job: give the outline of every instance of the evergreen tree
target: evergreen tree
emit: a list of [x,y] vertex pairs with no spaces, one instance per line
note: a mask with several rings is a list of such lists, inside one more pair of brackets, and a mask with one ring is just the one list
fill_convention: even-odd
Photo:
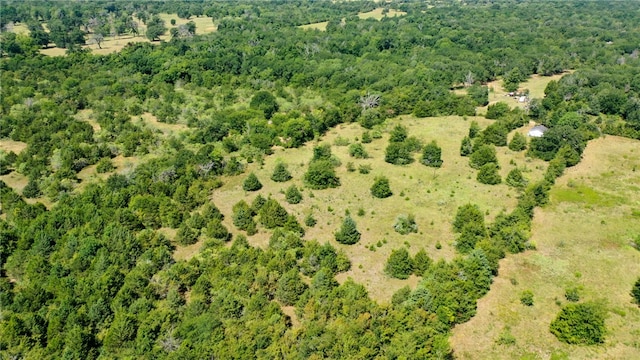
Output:
[[182,245],[190,245],[196,243],[198,239],[199,231],[192,228],[188,226],[185,221],[180,227],[177,232],[176,237],[177,242]]
[[261,189],[262,188],[262,184],[254,173],[250,173],[243,183],[243,189],[246,191],[256,191]]
[[297,204],[301,202],[302,200],[302,195],[298,189],[295,185],[290,185],[285,192],[285,197],[287,202],[291,204]]
[[408,133],[407,128],[401,125],[396,125],[390,134],[389,142],[394,143],[399,143],[403,142],[407,139],[408,135]]
[[259,212],[259,218],[260,222],[264,227],[268,229],[272,229],[276,227],[280,227],[284,226],[287,220],[288,213],[275,199],[269,198],[262,207]]
[[638,278],[638,279],[635,283],[632,289],[631,294],[632,297],[634,302],[640,306],[640,278]]
[[601,305],[593,303],[581,303],[577,304],[567,304],[550,324],[550,331],[561,341],[570,344],[577,344],[590,345],[603,343],[606,331],[605,324],[605,312]]
[[480,224],[484,227],[484,215],[480,209],[478,205],[472,204],[466,204],[458,208],[453,224],[453,228],[455,232],[461,232],[464,225],[472,222]]
[[425,165],[431,167],[440,168],[443,162],[441,158],[441,149],[434,140],[432,142],[426,145],[423,150],[421,163]]
[[425,273],[429,268],[433,262],[433,261],[428,255],[424,249],[422,249],[415,254],[413,262],[414,266],[414,271],[415,275],[420,276],[424,276]]
[[334,188],[340,186],[340,181],[335,172],[333,165],[330,160],[315,160],[310,163],[307,172],[305,173],[304,180],[309,187],[313,189],[321,189]]
[[481,167],[477,175],[477,179],[480,183],[484,184],[493,185],[500,184],[502,180],[498,171],[499,167],[494,163],[487,163]]
[[414,268],[414,264],[406,248],[401,248],[397,250],[393,250],[387,261],[385,268],[385,273],[392,277],[400,279],[407,279],[413,272]]
[[460,149],[460,155],[463,156],[469,156],[473,151],[473,144],[470,138],[470,137],[467,136],[463,138]]
[[246,231],[248,235],[252,235],[256,233],[257,229],[256,224],[253,218],[253,214],[251,209],[247,203],[243,200],[242,200],[233,206],[233,224],[240,230]]
[[342,244],[351,245],[357,243],[360,239],[361,235],[359,231],[357,230],[355,221],[351,217],[347,215],[343,221],[342,225],[340,230],[334,234],[336,241]]
[[511,141],[509,143],[508,148],[513,151],[522,151],[526,149],[527,147],[527,142],[526,137],[522,134],[518,132],[516,132],[513,137]]
[[214,239],[225,240],[225,241],[230,239],[230,234],[228,230],[222,223],[220,219],[212,219],[207,225],[205,230],[205,234],[209,237]]
[[392,196],[392,191],[390,190],[389,179],[383,176],[375,177],[374,183],[371,188],[371,193],[374,197],[381,198],[386,198]]
[[286,306],[294,305],[307,288],[307,285],[303,282],[298,270],[294,268],[283,274],[278,281],[277,289],[275,294],[277,299]]
[[470,125],[469,131],[468,134],[468,138],[473,139],[479,134],[481,130],[479,125],[477,121],[472,121]]
[[481,145],[478,149],[473,152],[470,157],[470,166],[475,169],[480,169],[484,165],[489,163],[493,163],[498,164],[495,147],[491,145]]
[[472,251],[475,247],[478,242],[482,240],[486,237],[486,230],[485,226],[481,223],[477,222],[469,222],[464,225],[460,234],[456,241],[456,249],[461,253],[466,254]]
[[272,180],[276,182],[285,182],[291,179],[292,177],[285,164],[280,162],[278,162],[275,166],[273,174],[272,173],[271,180]]
[[513,168],[508,174],[505,180],[506,184],[513,187],[520,189],[522,189],[526,186],[528,182],[527,181],[522,174],[522,172],[517,168]]
[[404,165],[412,163],[414,161],[412,152],[410,146],[407,142],[390,142],[385,151],[385,162],[390,163],[396,165]]
[[349,152],[350,156],[360,159],[364,159],[369,157],[366,151],[361,143],[354,143],[349,146]]
[[34,198],[38,197],[43,194],[42,193],[38,185],[38,183],[36,179],[32,178],[30,178],[26,186],[23,188],[22,193],[24,197],[29,198]]

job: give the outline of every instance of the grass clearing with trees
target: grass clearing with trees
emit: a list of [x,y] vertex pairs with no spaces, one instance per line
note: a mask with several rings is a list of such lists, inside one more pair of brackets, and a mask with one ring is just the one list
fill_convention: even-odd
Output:
[[[640,272],[640,252],[631,246],[633,239],[640,234],[640,224],[634,215],[640,207],[637,191],[640,186],[640,173],[633,170],[640,167],[639,141],[611,136],[590,141],[585,151],[582,161],[559,178],[550,195],[550,204],[536,211],[533,223],[531,240],[538,250],[508,256],[500,262],[500,274],[496,277],[488,295],[478,301],[478,314],[470,321],[455,327],[451,343],[459,359],[491,358],[495,359],[534,358],[547,358],[554,354],[560,358],[583,359],[605,358],[630,359],[640,357],[640,308],[632,302],[630,291]],[[580,302],[603,301],[607,313],[605,343],[597,347],[578,347],[561,343],[549,330],[550,324],[569,301],[565,298],[566,288],[580,288]],[[521,306],[519,299],[521,292],[529,288],[534,293],[535,303],[530,307]],[[515,343],[511,345],[498,344],[497,340],[506,328],[515,339]]]

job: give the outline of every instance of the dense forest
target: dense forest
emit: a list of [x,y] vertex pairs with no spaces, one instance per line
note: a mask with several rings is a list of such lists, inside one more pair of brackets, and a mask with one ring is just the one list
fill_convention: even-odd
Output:
[[[154,358],[316,358],[454,358],[448,339],[453,326],[474,317],[477,300],[487,293],[501,258],[533,247],[528,241],[535,207],[546,204],[550,187],[566,168],[578,164],[587,142],[606,133],[640,140],[640,33],[637,2],[543,1],[392,2],[381,5],[367,1],[256,1],[157,1],[113,2],[3,1],[0,11],[0,138],[27,144],[21,152],[0,150],[0,175],[20,174],[28,180],[21,192],[0,181],[0,357],[37,359]],[[460,148],[482,184],[500,183],[495,148],[508,147],[548,162],[543,181],[527,184],[517,170],[503,181],[520,190],[517,206],[489,221],[476,205],[461,206],[452,221],[458,255],[451,261],[434,261],[424,252],[411,256],[404,250],[394,251],[386,266],[387,275],[402,279],[414,274],[421,278],[418,287],[400,289],[389,304],[373,302],[364,286],[351,280],[339,283],[334,276],[350,269],[351,261],[341,247],[361,241],[356,218],[347,215],[330,243],[307,238],[304,230],[315,226],[314,217],[296,218],[274,199],[256,195],[253,202],[238,201],[232,213],[223,214],[211,194],[231,176],[243,174],[245,192],[258,191],[266,180],[285,183],[292,177],[283,163],[269,180],[245,171],[247,165],[264,161],[276,147],[297,148],[318,139],[341,123],[360,123],[363,143],[378,135],[386,120],[410,113],[418,117],[471,116],[488,103],[488,82],[501,78],[509,91],[532,76],[563,75],[523,109],[492,103],[485,114],[493,123],[483,129],[473,123]],[[391,131],[384,161],[400,166],[413,162],[417,153],[421,164],[436,169],[443,165],[437,141],[423,145],[400,125]],[[341,186],[333,168],[339,166],[329,146],[317,145],[305,167],[304,186],[320,191]],[[96,55],[82,46],[90,39],[124,34],[149,38],[107,55]],[[171,32],[158,14],[176,14],[184,20],[210,16],[217,31],[197,36],[194,24]],[[550,128],[542,138],[507,141],[507,133],[532,121]],[[161,123],[184,125],[188,130],[179,136],[167,135],[137,120],[149,113]],[[205,238],[203,250],[188,261],[174,259],[174,248],[195,243]],[[402,16],[362,19],[356,15],[382,6],[404,12]],[[370,191],[377,199],[391,196],[388,178],[378,177]],[[270,232],[268,248],[252,247],[248,240],[260,228]],[[100,181],[82,181],[78,174],[91,166],[109,175]],[[409,216],[397,220],[396,232],[417,232],[414,220]],[[114,171],[116,157],[137,158],[137,165],[124,171]],[[285,192],[288,203],[300,202],[303,196],[294,185]],[[65,50],[65,56],[45,56],[39,51],[54,46]],[[354,158],[369,156],[360,143],[348,148]],[[328,20],[325,31],[299,28],[304,25]],[[90,111],[94,122],[78,121],[78,114]],[[560,323],[554,327],[559,339],[568,336]],[[175,229],[176,237],[170,240],[159,228]],[[19,24],[28,27],[28,34],[10,31]],[[222,223],[231,216],[235,230]]]

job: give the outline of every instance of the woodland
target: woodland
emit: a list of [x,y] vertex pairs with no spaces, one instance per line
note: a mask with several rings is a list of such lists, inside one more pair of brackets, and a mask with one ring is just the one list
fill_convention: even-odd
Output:
[[[394,1],[383,3],[360,1],[4,1],[0,3],[0,144],[24,144],[18,149],[0,146],[0,358],[31,359],[324,359],[456,359],[449,341],[453,328],[475,317],[477,301],[488,293],[502,258],[536,248],[529,240],[535,211],[549,202],[549,191],[568,168],[578,165],[589,141],[608,135],[640,140],[640,4],[636,1]],[[389,301],[374,301],[363,284],[336,276],[354,269],[348,249],[369,240],[358,213],[335,208],[341,219],[322,240],[306,234],[323,223],[310,212],[300,217],[288,209],[324,192],[337,191],[353,176],[367,176],[361,188],[378,202],[401,196],[390,174],[379,174],[369,163],[372,141],[385,149],[379,160],[401,171],[412,165],[434,175],[450,164],[443,160],[443,139],[420,139],[402,123],[403,116],[426,119],[453,116],[465,120],[479,116],[490,120],[488,127],[468,120],[469,134],[455,143],[462,166],[475,172],[472,180],[480,186],[507,186],[518,194],[513,207],[491,217],[471,199],[442,224],[455,238],[439,240],[436,247],[451,243],[452,259],[439,259],[434,248],[418,251],[397,245],[388,257],[380,278],[417,279],[417,285],[401,287]],[[585,346],[606,342],[605,311],[600,303],[570,301],[548,327],[560,342]],[[491,82],[501,78],[505,91],[529,94],[519,86],[530,78],[555,76],[540,98],[530,98],[524,108],[490,100]],[[530,180],[518,167],[501,176],[498,157],[505,148],[545,163],[540,179]],[[324,136],[344,125],[358,125],[357,141],[347,144],[348,160],[336,157],[337,143],[321,142]],[[428,228],[409,213],[398,216],[391,231],[403,236],[418,236]],[[125,36],[143,38],[107,55],[95,54],[84,45]],[[214,195],[234,180],[250,200],[238,199],[228,206]],[[549,128],[542,138],[530,138],[511,132],[534,123]],[[286,160],[288,150],[312,147],[312,155],[301,164]],[[640,305],[640,272],[628,287],[628,301]],[[199,35],[194,19],[211,16],[215,31]],[[266,177],[255,171],[276,153],[283,158]],[[176,249],[203,244],[193,257],[177,258]],[[377,9],[402,15],[364,18],[357,15]],[[261,191],[268,184],[279,183],[284,192],[277,196]],[[185,25],[173,26],[159,14],[175,14]],[[266,246],[254,246],[252,238],[262,235],[269,239]],[[535,297],[523,293],[522,306],[534,305]],[[61,56],[46,56],[41,50],[61,48]],[[300,27],[327,21],[325,30]],[[21,178],[24,184],[12,186],[7,177]]]

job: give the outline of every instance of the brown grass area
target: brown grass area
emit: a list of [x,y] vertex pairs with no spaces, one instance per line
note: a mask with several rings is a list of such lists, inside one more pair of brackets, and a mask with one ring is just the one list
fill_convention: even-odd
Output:
[[311,29],[312,30],[316,29],[321,31],[325,31],[327,26],[329,22],[328,21],[324,21],[324,22],[313,23],[299,26],[299,28],[301,28],[307,30]]
[[360,19],[364,19],[373,18],[377,20],[380,20],[386,16],[387,17],[393,17],[406,15],[406,12],[401,11],[393,9],[389,9],[388,13],[387,14],[383,14],[383,12],[384,8],[377,8],[373,10],[368,12],[363,13],[359,13],[358,16]]
[[[226,216],[225,224],[231,231],[235,231],[231,218],[232,206],[243,198],[250,204],[257,194],[243,192],[242,183],[249,172],[255,172],[265,187],[258,192],[266,197],[270,195],[276,199],[302,222],[309,212],[319,221],[314,228],[307,229],[306,239],[316,239],[322,243],[327,241],[347,252],[352,262],[352,270],[338,277],[341,282],[349,277],[366,286],[374,299],[387,302],[396,290],[406,285],[415,286],[417,279],[403,281],[388,278],[383,272],[383,267],[391,251],[405,245],[412,254],[423,248],[435,259],[451,259],[456,254],[452,246],[454,238],[450,224],[458,207],[469,202],[476,203],[489,214],[489,220],[504,209],[509,210],[515,206],[517,193],[506,185],[490,186],[475,181],[476,171],[468,167],[468,159],[459,156],[460,140],[468,133],[469,122],[457,116],[446,117],[421,119],[412,117],[403,117],[390,122],[387,131],[400,122],[409,128],[409,133],[427,142],[435,139],[443,150],[444,165],[439,169],[428,168],[416,162],[407,166],[395,166],[384,162],[384,152],[388,142],[388,135],[365,145],[370,159],[354,159],[349,156],[347,146],[332,146],[332,151],[343,163],[336,171],[342,183],[338,189],[317,190],[303,189],[303,202],[296,205],[287,204],[281,191],[293,184],[304,187],[302,180],[312,153],[313,143],[297,149],[277,149],[275,154],[266,158],[264,166],[252,163],[245,174],[225,179],[225,185],[213,193],[212,200]],[[336,244],[333,234],[340,226],[346,210],[350,212],[363,236],[358,244],[350,246]],[[536,161],[526,160],[523,153],[514,153],[505,148],[498,151],[504,177],[513,165],[508,164],[512,158],[517,166],[530,168],[529,177],[540,178],[544,168]],[[364,131],[358,124],[344,124],[328,133],[322,141],[331,144],[340,136],[353,143]],[[418,234],[398,235],[392,228],[397,215],[410,213],[415,215],[419,230]],[[386,199],[376,199],[369,193],[375,177],[383,174],[389,178],[394,195]],[[269,179],[277,161],[286,162],[294,179],[286,184],[276,183]],[[270,232],[259,228],[259,234],[249,237],[250,244],[267,247]],[[373,171],[366,175],[345,170],[349,161],[357,167],[361,164],[371,164]],[[471,117],[485,127],[491,122],[485,119]],[[356,216],[359,208],[365,209],[365,216]],[[372,251],[368,247],[379,242],[381,246]],[[439,241],[444,247],[436,251],[435,244]]]
[[27,146],[27,144],[23,142],[19,141],[15,141],[7,138],[5,139],[1,139],[0,142],[0,151],[11,152],[18,154],[24,150]]
[[74,116],[77,120],[81,121],[86,122],[91,125],[92,129],[93,127],[94,133],[98,132],[102,129],[101,128],[100,124],[96,121],[94,117],[94,113],[92,109],[82,109],[84,110],[79,110]]
[[[609,136],[590,142],[579,165],[570,169],[559,179],[552,192],[550,205],[536,211],[532,231],[537,250],[509,256],[501,261],[500,274],[495,280],[489,293],[478,302],[478,313],[472,320],[455,328],[451,342],[459,359],[514,359],[519,358],[544,359],[563,354],[572,359],[640,359],[640,308],[632,303],[629,293],[633,284],[640,274],[640,252],[630,246],[631,239],[640,233],[640,222],[632,216],[632,210],[640,208],[640,172],[632,170],[640,165],[639,141]],[[565,289],[573,286],[582,286],[581,301],[604,301],[609,312],[606,324],[608,331],[605,344],[593,347],[567,345],[558,341],[549,331],[549,325],[561,308],[556,302],[567,303],[564,297]],[[617,203],[604,203],[576,201],[559,201],[557,194],[580,190],[575,183],[599,193],[620,195]],[[496,340],[506,327],[516,339],[515,345],[497,345]],[[520,304],[519,295],[525,288],[534,292],[534,306],[526,307]],[[518,283],[514,286],[511,279]]]
[[170,135],[179,132],[187,130],[188,128],[185,124],[172,124],[160,122],[157,119],[153,114],[149,113],[144,113],[138,117],[133,117],[134,120],[137,119],[141,121],[145,124],[154,129],[159,130],[166,135]]
[[23,189],[27,184],[29,180],[25,175],[13,171],[8,174],[0,176],[0,180],[4,182],[10,187],[14,189],[18,194],[21,194]]

